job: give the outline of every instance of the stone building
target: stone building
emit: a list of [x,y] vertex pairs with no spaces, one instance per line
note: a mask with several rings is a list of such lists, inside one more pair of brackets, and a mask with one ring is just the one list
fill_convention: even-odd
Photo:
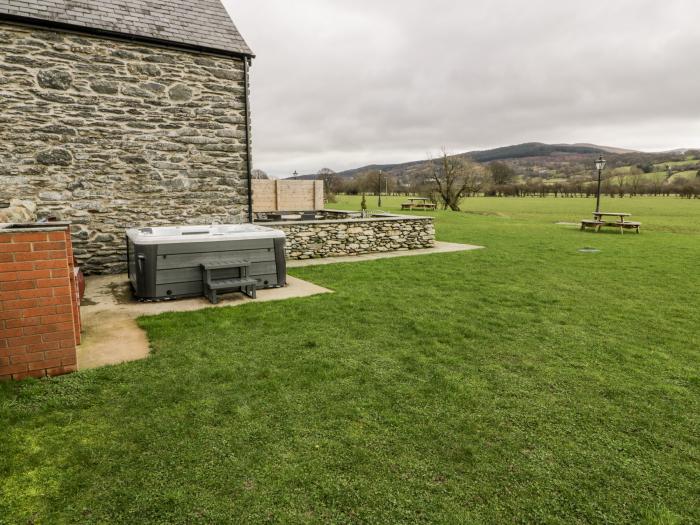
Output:
[[248,69],[253,55],[219,0],[0,0],[0,208],[15,200],[34,202],[38,219],[51,217],[71,222],[75,255],[87,273],[116,272],[125,270],[124,228],[142,225],[245,222],[251,215]]

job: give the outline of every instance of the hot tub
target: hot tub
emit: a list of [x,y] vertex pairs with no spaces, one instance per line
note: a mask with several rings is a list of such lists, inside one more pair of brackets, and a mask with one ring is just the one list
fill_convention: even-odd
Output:
[[[252,224],[235,225],[189,226],[141,228],[127,230],[128,273],[136,298],[153,300],[197,296],[203,295],[202,273],[201,264],[225,260],[245,261],[250,263],[248,275],[257,279],[257,289],[280,287],[286,285],[285,232]],[[238,278],[239,269],[232,269],[229,275],[221,275],[227,278]]]

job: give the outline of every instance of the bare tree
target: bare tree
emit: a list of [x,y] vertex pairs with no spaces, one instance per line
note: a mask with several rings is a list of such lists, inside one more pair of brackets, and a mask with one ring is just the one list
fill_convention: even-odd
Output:
[[463,174],[464,180],[464,185],[465,189],[462,196],[475,196],[484,191],[489,183],[489,178],[487,169],[478,164],[468,162]]
[[359,192],[363,193],[376,194],[378,191],[379,170],[369,170],[362,173],[356,177],[356,182]]
[[328,168],[323,168],[317,172],[317,179],[324,181],[324,190],[326,194],[326,198],[330,198],[340,191],[342,183],[342,179],[336,174],[336,172]]
[[627,180],[630,192],[630,196],[635,196],[639,194],[643,181],[643,172],[639,167],[634,166],[630,168]]
[[503,162],[496,161],[489,164],[489,170],[491,173],[493,179],[494,185],[499,186],[508,184],[512,182],[515,178],[515,171],[507,164]]
[[624,170],[616,170],[618,171],[613,171],[612,178],[613,176],[617,183],[617,192],[620,198],[624,197],[626,190],[626,182],[628,175]]
[[431,175],[439,197],[442,202],[443,209],[450,209],[454,211],[460,211],[459,203],[464,196],[473,188],[474,182],[474,176],[477,169],[474,164],[464,159],[448,155],[443,147],[440,159],[430,159]]
[[666,180],[666,174],[662,172],[654,172],[649,176],[650,184],[650,188],[654,195],[661,195],[664,184]]
[[267,180],[270,178],[269,177],[266,172],[260,169],[253,169],[251,173],[252,178],[256,180]]
[[397,177],[385,174],[383,180],[384,189],[386,194],[390,195],[396,192],[399,186],[399,182]]

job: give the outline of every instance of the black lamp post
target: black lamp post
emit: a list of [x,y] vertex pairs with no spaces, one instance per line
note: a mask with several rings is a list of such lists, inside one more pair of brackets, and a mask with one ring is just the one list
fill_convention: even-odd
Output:
[[380,207],[381,209],[382,203],[382,183],[381,185],[382,179],[382,170],[379,170],[378,175],[378,207]]
[[298,176],[298,173],[295,169],[295,172],[293,174],[293,179],[296,180],[297,180]]
[[606,161],[601,154],[598,160],[596,160],[595,164],[598,174],[597,200],[596,205],[596,213],[600,213],[600,199],[602,179],[602,172],[605,168],[606,164]]

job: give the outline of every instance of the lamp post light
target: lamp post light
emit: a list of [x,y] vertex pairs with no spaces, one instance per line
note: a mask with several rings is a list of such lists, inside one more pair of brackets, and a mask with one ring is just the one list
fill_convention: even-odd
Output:
[[601,154],[598,160],[596,160],[595,164],[598,174],[597,198],[596,205],[596,213],[600,213],[600,199],[602,179],[602,173],[606,165],[606,161]]
[[293,174],[293,179],[296,180],[297,180],[298,176],[298,172],[295,170]]
[[382,183],[381,185],[382,179],[382,174],[383,174],[382,170],[379,170],[378,175],[378,207],[381,208],[382,204]]

